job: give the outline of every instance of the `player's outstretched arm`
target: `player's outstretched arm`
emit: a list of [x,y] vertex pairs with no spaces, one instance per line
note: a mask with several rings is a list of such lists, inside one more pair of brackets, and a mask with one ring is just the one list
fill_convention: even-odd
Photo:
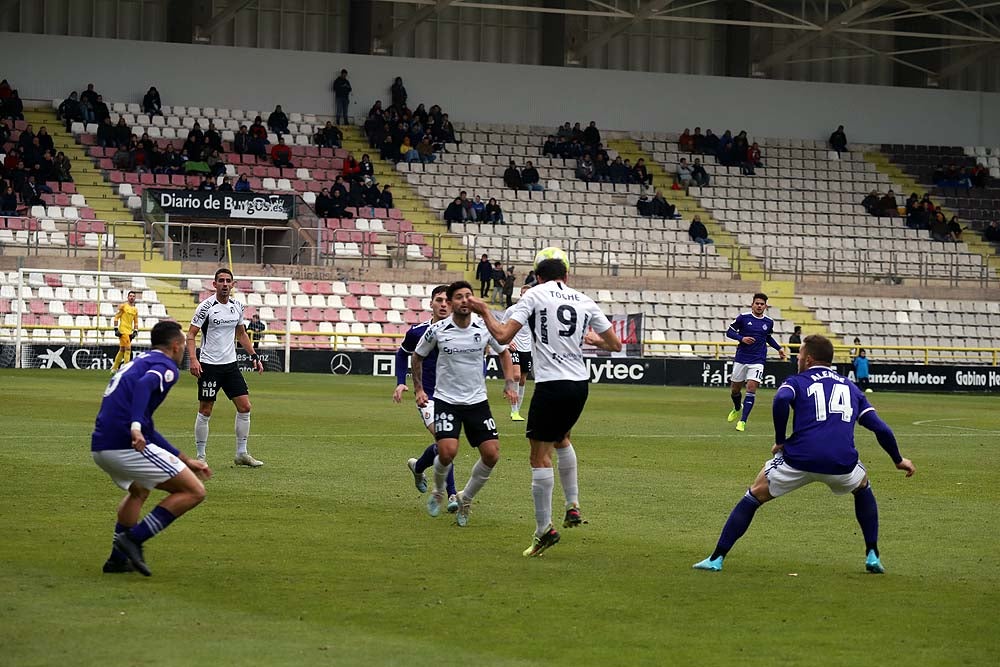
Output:
[[915,466],[911,461],[902,457],[899,451],[897,441],[891,428],[883,421],[879,417],[873,408],[864,411],[858,420],[859,424],[874,433],[879,444],[891,458],[897,468],[906,472],[906,477],[911,477],[915,472]]
[[199,379],[202,371],[200,363],[197,358],[196,353],[196,343],[197,335],[201,328],[193,324],[189,328],[186,337],[186,344],[190,367],[190,373],[195,377]]
[[769,335],[766,340],[767,344],[778,352],[780,359],[784,360],[786,358],[786,354],[784,349],[781,344],[776,341],[773,337]]
[[477,297],[470,297],[468,301],[470,305],[471,310],[482,317],[492,337],[499,343],[505,345],[509,343],[521,328],[522,324],[516,320],[510,319],[504,323],[500,323],[494,316],[487,303]]

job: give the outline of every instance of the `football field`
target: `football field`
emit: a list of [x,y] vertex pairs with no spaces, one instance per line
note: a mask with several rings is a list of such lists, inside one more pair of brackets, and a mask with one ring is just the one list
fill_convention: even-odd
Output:
[[[728,390],[596,385],[573,438],[579,459],[581,503],[588,525],[562,530],[562,541],[539,559],[523,558],[534,527],[524,426],[509,422],[498,382],[490,382],[491,403],[501,431],[502,460],[474,503],[468,527],[459,529],[450,514],[431,519],[404,463],[430,443],[407,392],[403,406],[391,403],[393,379],[269,374],[248,378],[254,404],[249,451],[267,464],[260,469],[234,468],[233,406],[221,401],[212,417],[208,459],[215,472],[205,502],[145,546],[153,576],[101,574],[121,493],[90,459],[89,436],[107,377],[104,373],[0,370],[0,665],[692,665],[997,665],[1000,635],[1000,400],[980,395],[874,394],[872,401],[897,434],[903,455],[914,461],[918,474],[906,480],[867,432],[858,427],[857,446],[869,470],[880,509],[880,546],[887,575],[865,574],[863,545],[850,497],[835,497],[816,484],[764,506],[719,573],[693,571],[690,565],[710,554],[728,513],[771,454],[770,391],[762,391],[745,434],[727,424]],[[156,415],[157,428],[192,456],[196,382],[186,373]],[[455,470],[459,489],[467,478],[476,453],[463,443]],[[557,476],[555,512],[561,517],[562,498]]]

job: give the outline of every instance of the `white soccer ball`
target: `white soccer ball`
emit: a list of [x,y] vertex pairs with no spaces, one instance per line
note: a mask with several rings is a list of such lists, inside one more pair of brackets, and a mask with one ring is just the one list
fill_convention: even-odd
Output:
[[534,262],[534,268],[537,270],[539,264],[543,261],[551,259],[557,259],[561,260],[569,272],[570,264],[567,255],[562,249],[555,247],[547,247],[542,249],[535,255]]

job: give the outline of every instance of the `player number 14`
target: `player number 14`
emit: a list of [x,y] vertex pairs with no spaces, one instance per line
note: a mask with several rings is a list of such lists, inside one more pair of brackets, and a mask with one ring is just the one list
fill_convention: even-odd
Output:
[[833,385],[830,398],[828,404],[823,384],[817,382],[809,386],[807,393],[814,398],[815,404],[816,421],[826,421],[828,414],[840,414],[842,422],[850,422],[853,415],[853,409],[850,398],[850,392],[847,386],[841,384]]

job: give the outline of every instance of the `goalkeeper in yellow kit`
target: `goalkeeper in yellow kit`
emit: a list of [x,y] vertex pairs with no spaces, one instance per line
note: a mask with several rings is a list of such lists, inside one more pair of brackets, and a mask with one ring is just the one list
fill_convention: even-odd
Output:
[[136,291],[130,291],[127,296],[128,302],[120,304],[113,321],[115,334],[119,339],[120,347],[111,370],[113,375],[122,364],[131,361],[131,348],[132,342],[137,335],[137,308],[135,307]]

